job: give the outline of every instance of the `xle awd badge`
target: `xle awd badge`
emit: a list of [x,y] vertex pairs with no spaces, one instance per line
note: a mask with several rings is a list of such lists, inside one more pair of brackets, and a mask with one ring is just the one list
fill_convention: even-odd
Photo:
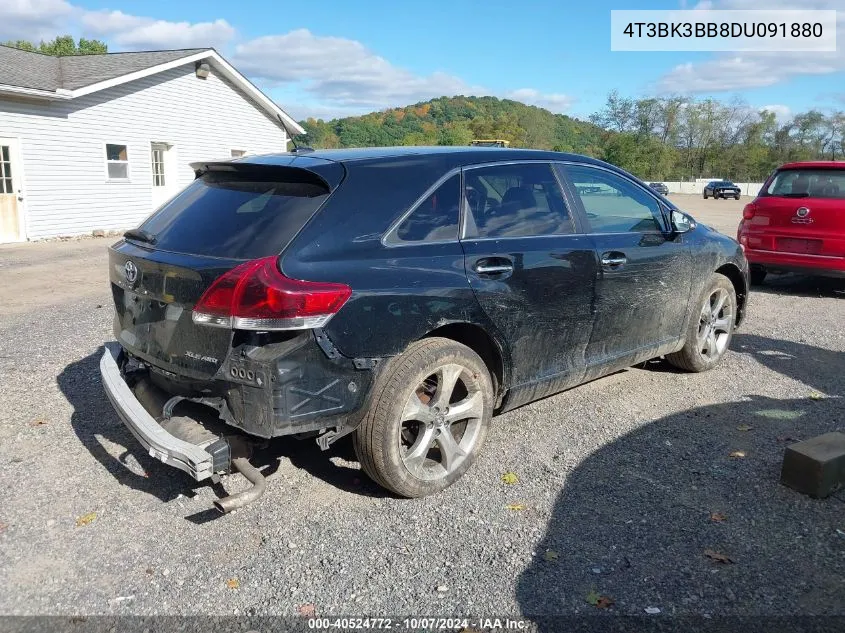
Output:
[[124,275],[126,280],[130,285],[134,285],[138,278],[138,270],[136,265],[129,259],[124,266]]

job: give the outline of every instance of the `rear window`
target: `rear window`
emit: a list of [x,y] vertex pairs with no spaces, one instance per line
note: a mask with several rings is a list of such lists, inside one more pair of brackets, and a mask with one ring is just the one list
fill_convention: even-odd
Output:
[[254,173],[210,172],[197,179],[182,192],[152,215],[139,227],[155,236],[155,248],[169,251],[236,259],[252,259],[280,253],[329,195],[328,187],[318,183],[310,172],[287,170],[283,179],[277,175],[271,178]]
[[763,190],[763,195],[770,196],[801,198],[821,198],[840,199],[845,198],[845,170],[825,169],[790,169],[778,171],[767,187]]

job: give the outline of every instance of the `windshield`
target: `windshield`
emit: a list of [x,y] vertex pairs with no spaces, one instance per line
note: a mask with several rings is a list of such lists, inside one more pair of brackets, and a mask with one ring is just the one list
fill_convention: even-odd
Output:
[[799,198],[804,197],[838,199],[845,198],[845,170],[823,169],[790,169],[778,171],[764,191],[764,195],[768,196],[791,197]]

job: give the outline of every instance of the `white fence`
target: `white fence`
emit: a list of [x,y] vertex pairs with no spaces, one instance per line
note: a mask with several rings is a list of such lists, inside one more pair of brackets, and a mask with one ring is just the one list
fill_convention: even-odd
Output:
[[[706,181],[688,182],[680,182],[662,181],[667,187],[670,193],[693,194],[701,195],[704,187],[707,183]],[[763,183],[736,182],[735,185],[739,187],[742,195],[755,197],[762,187]]]

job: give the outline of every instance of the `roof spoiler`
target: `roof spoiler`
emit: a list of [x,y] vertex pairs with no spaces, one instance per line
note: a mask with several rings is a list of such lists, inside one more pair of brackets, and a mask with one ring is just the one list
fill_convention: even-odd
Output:
[[331,190],[332,186],[325,178],[311,170],[300,166],[280,165],[234,161],[201,161],[189,163],[197,179],[207,173],[227,173],[250,174],[260,179],[277,179],[281,178],[295,182],[314,184]]

